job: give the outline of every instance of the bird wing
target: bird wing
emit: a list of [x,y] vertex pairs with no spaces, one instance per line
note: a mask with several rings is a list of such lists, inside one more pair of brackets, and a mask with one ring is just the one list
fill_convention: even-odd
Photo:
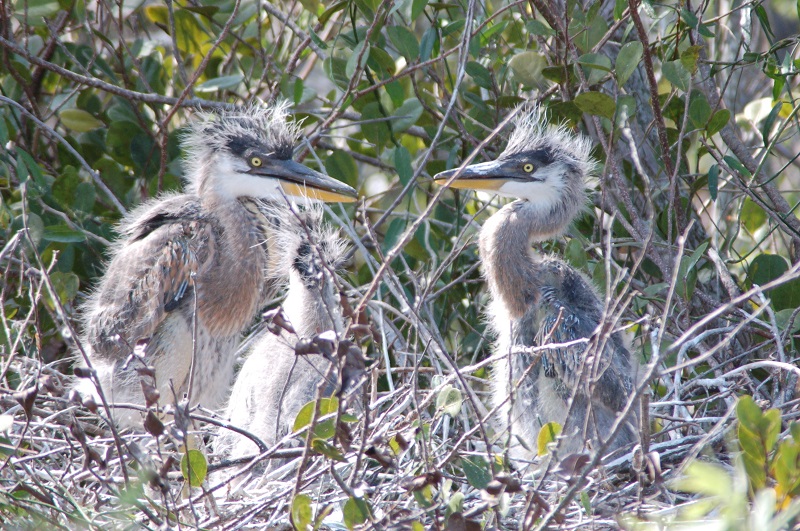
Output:
[[[593,395],[598,397],[600,401],[615,411],[623,409],[632,387],[632,382],[629,374],[630,356],[618,335],[614,334],[608,338],[601,352]],[[600,321],[591,311],[580,315],[558,301],[554,301],[545,309],[536,340],[537,345],[565,343],[584,338],[590,338],[595,332]],[[597,349],[583,343],[570,346],[545,351],[542,357],[543,370],[546,376],[558,378],[570,389],[587,385],[590,380],[587,376],[591,373],[592,367],[581,368],[583,363],[593,363],[585,358],[590,347],[597,357]],[[582,370],[586,375],[581,378]]]
[[130,235],[117,249],[93,299],[87,319],[88,338],[100,353],[120,351],[126,356],[138,341],[149,339],[156,331],[168,313],[173,312],[190,298],[196,277],[213,259],[215,237],[212,224],[196,215],[181,218],[179,214],[187,214],[168,204],[160,209],[150,207],[144,219],[138,218],[122,230]]

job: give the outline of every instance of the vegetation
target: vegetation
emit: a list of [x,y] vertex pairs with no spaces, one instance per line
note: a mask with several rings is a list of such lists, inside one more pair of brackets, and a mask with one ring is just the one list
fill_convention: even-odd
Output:
[[[5,528],[260,527],[290,523],[296,529],[447,529],[588,527],[659,528],[714,521],[718,529],[779,529],[797,525],[800,490],[797,351],[800,338],[800,151],[797,90],[799,18],[794,2],[523,1],[501,2],[402,0],[163,2],[4,0],[0,4],[0,312],[0,521]],[[181,186],[179,131],[195,112],[287,98],[305,129],[296,157],[359,189],[364,199],[355,206],[334,206],[327,214],[353,242],[354,258],[342,275],[349,292],[349,317],[372,367],[356,420],[331,401],[307,409],[294,425],[314,435],[262,454],[257,461],[295,456],[300,466],[247,482],[211,451],[210,412],[180,409],[168,420],[151,415],[143,433],[121,435],[69,398],[80,304],[103,269],[103,260],[119,217],[144,199]],[[510,467],[488,405],[486,383],[492,352],[484,315],[487,300],[474,241],[479,226],[503,200],[436,187],[427,177],[469,159],[488,159],[503,149],[506,117],[527,100],[542,102],[555,122],[565,121],[591,138],[600,167],[591,207],[566,238],[544,245],[586,273],[607,296],[608,329],[625,329],[646,377],[639,391],[650,398],[639,449],[605,465],[578,459],[531,474]]]

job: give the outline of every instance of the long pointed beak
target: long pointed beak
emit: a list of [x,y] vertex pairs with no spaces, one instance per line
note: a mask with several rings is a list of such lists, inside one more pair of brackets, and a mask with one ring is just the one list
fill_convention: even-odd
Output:
[[261,168],[251,170],[253,174],[263,175],[280,179],[282,191],[289,196],[302,197],[325,202],[353,202],[357,200],[358,195],[355,189],[344,183],[293,160],[272,161]]
[[457,168],[438,173],[434,176],[434,180],[438,185],[443,185],[449,181],[454,175],[458,174],[455,180],[450,183],[451,188],[495,191],[501,188],[507,182],[515,178],[509,174],[506,165],[495,160],[487,162],[475,164],[467,166],[459,173]]

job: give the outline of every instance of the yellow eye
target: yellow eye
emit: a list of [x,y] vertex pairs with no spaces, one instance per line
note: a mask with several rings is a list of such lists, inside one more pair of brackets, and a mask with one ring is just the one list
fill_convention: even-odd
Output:
[[257,157],[252,157],[250,160],[250,162],[251,166],[255,167],[259,167],[262,165],[262,161],[261,158]]
[[523,166],[523,170],[528,173],[529,173],[533,172],[534,168],[534,165],[529,163],[528,163]]

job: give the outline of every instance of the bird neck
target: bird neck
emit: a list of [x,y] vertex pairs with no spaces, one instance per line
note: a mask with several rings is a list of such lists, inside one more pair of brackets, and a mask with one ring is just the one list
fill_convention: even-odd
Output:
[[540,295],[541,270],[542,256],[532,248],[532,243],[547,240],[563,233],[577,214],[580,206],[564,202],[546,206],[541,206],[529,201],[517,200],[505,206],[489,219],[481,230],[479,246],[485,273],[493,298],[503,305],[510,318],[515,319],[521,318],[531,306],[537,303]]

